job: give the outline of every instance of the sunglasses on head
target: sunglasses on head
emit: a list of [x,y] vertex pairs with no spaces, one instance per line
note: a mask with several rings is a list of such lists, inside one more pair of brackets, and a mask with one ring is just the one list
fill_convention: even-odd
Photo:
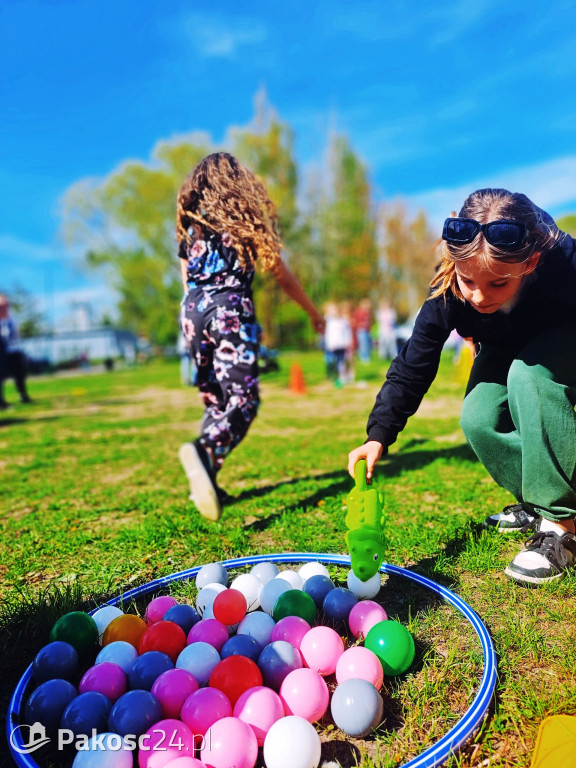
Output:
[[474,219],[457,217],[446,219],[443,226],[442,239],[453,245],[463,245],[471,243],[481,231],[488,243],[500,249],[512,251],[518,250],[524,246],[530,233],[528,229],[524,223],[512,220],[498,220],[482,224]]

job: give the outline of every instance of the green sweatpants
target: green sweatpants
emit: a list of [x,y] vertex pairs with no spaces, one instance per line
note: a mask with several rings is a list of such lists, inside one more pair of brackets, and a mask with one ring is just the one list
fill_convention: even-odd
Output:
[[570,325],[552,329],[532,339],[515,358],[504,350],[484,344],[474,361],[462,409],[461,426],[470,445],[495,482],[505,488],[527,509],[552,521],[576,516],[576,414],[574,408],[576,401],[576,325]]

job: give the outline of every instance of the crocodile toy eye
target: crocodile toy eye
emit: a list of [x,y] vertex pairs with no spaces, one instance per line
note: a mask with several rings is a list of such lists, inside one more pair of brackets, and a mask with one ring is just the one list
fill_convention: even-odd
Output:
[[378,561],[379,557],[378,553],[374,553],[373,558],[374,561]]

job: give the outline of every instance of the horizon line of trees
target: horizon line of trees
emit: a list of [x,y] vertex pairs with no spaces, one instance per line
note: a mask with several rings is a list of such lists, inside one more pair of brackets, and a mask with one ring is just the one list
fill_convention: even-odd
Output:
[[[175,236],[176,194],[187,173],[206,155],[224,148],[253,170],[264,183],[278,211],[286,261],[319,308],[330,301],[370,299],[375,307],[384,298],[394,307],[400,322],[414,314],[424,299],[435,267],[438,235],[432,232],[424,210],[413,215],[400,199],[375,201],[368,170],[344,135],[331,133],[325,153],[303,178],[294,155],[294,135],[290,126],[280,120],[262,90],[256,97],[254,119],[246,128],[230,128],[222,145],[215,144],[209,135],[199,133],[157,142],[148,161],[125,161],[103,179],[82,179],[72,185],[63,196],[62,235],[82,264],[103,271],[118,295],[118,324],[146,338],[155,346],[173,345],[178,334],[177,315],[182,289]],[[259,271],[254,286],[258,314],[268,345],[303,345],[313,343],[315,337],[305,314],[281,292],[274,280]],[[22,335],[31,335],[43,325],[37,314],[21,321]],[[576,231],[576,214],[561,221],[567,231]],[[25,292],[19,289],[22,300],[13,302],[26,307]]]

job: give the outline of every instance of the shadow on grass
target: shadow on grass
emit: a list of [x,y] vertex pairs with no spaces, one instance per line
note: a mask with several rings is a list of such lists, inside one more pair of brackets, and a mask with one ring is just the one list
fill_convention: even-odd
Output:
[[43,417],[20,418],[21,417],[13,418],[4,418],[0,419],[0,429],[5,427],[9,427],[14,425],[18,425],[31,423],[51,421],[55,421],[59,419],[59,416],[41,416]]
[[[378,474],[381,478],[389,479],[405,472],[420,469],[439,459],[478,462],[476,457],[467,443],[446,449],[407,451],[389,456],[379,465]],[[316,475],[312,478],[320,483],[327,480],[334,481],[319,488],[312,494],[263,517],[245,527],[248,531],[263,531],[281,516],[298,510],[316,507],[319,502],[326,498],[348,493],[352,487],[352,481],[347,471],[343,470]],[[274,484],[247,490],[231,498],[231,504],[267,495],[280,488],[301,483],[302,477]],[[415,441],[410,442],[410,448],[422,441]]]

